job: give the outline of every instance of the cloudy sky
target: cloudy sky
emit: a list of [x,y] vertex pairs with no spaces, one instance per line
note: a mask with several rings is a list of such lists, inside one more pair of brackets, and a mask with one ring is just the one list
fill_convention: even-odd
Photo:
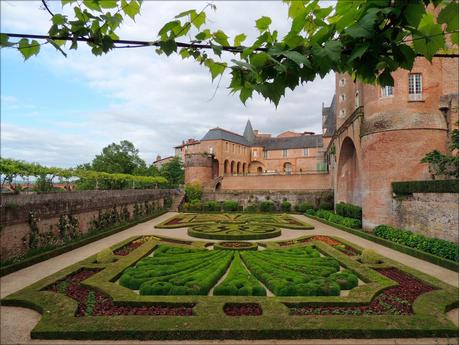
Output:
[[[276,134],[286,130],[303,130],[321,131],[321,106],[331,101],[334,87],[333,75],[307,84],[288,94],[277,107],[257,95],[244,106],[236,95],[230,95],[226,88],[229,82],[228,75],[224,76],[217,90],[217,82],[212,83],[208,71],[191,60],[184,60],[176,56],[158,56],[152,48],[118,49],[102,57],[93,57],[86,48],[73,51],[65,58],[53,48],[44,46],[38,57],[33,57],[25,63],[17,50],[1,49],[1,156],[37,162],[48,165],[67,167],[90,161],[106,145],[126,139],[132,141],[149,165],[158,154],[165,156],[173,154],[173,147],[186,138],[201,138],[209,128],[218,126],[241,133],[246,121],[250,119],[255,129]],[[211,27],[221,29],[232,37],[243,32],[252,38],[257,33],[253,23],[264,14],[274,19],[271,27],[284,33],[288,30],[287,7],[279,2],[269,1],[238,2],[234,1],[216,1],[217,11],[207,13]],[[145,1],[142,7],[142,15],[133,22],[127,19],[118,35],[125,39],[154,40],[161,26],[183,10],[193,8],[200,9],[206,6],[204,2]],[[49,16],[36,1],[9,1],[1,0],[1,32],[35,33],[45,34],[50,27]],[[51,7],[56,12],[63,11],[59,2],[52,2]]]

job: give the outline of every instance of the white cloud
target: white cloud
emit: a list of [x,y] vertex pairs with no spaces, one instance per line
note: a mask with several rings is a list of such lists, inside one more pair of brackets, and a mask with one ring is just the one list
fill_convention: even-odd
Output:
[[[159,152],[163,156],[172,154],[172,148],[184,139],[202,137],[208,128],[217,126],[241,133],[247,120],[251,120],[254,128],[275,134],[288,130],[306,130],[321,131],[321,102],[330,103],[334,90],[333,75],[298,88],[293,92],[289,91],[277,108],[257,95],[243,106],[236,95],[230,95],[226,88],[229,83],[229,76],[225,74],[214,97],[217,81],[213,83],[207,70],[191,60],[182,60],[176,56],[157,56],[152,48],[133,49],[120,49],[101,57],[93,57],[86,48],[70,53],[66,60],[53,50],[45,49],[39,58],[42,65],[52,73],[81,80],[96,92],[109,97],[112,101],[106,108],[86,114],[83,123],[86,129],[77,138],[60,134],[58,124],[54,133],[25,135],[34,129],[8,126],[1,131],[8,136],[2,138],[3,146],[23,159],[40,157],[40,151],[46,149],[46,158],[54,164],[72,165],[72,159],[77,163],[90,160],[101,147],[123,139],[131,140],[140,150],[141,154],[150,164]],[[287,7],[277,2],[255,2],[218,1],[216,13],[208,13],[213,28],[220,28],[233,36],[244,31],[252,38],[256,33],[253,22],[263,14],[273,18],[272,26],[285,33],[287,29]],[[201,9],[206,2],[144,2],[141,16],[133,23],[128,21],[122,28],[119,36],[123,38],[154,40],[161,26],[182,10],[193,8]],[[21,31],[39,32],[47,29],[47,16],[35,6],[16,2],[13,9],[2,3],[2,26]],[[77,149],[71,149],[68,145],[74,140],[78,140]],[[27,148],[31,153],[21,153],[21,148]],[[68,123],[63,115],[61,126]],[[67,155],[68,150],[77,154],[71,156]],[[59,144],[55,141],[56,133],[59,138]]]

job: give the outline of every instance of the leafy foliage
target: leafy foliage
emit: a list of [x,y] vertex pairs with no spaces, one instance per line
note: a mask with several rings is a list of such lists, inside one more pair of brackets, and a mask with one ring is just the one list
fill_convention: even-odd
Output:
[[358,219],[346,217],[336,214],[332,211],[321,209],[320,209],[315,212],[307,212],[307,214],[314,215],[320,218],[322,218],[330,222],[337,224],[343,225],[347,227],[355,229],[359,229],[362,227],[362,223],[360,219]]
[[[271,28],[272,19],[264,15],[255,21],[258,35],[254,41],[242,46],[248,36],[242,32],[233,38],[234,46],[230,46],[230,38],[224,31],[207,29],[207,9],[215,10],[217,6],[209,4],[201,11],[193,9],[180,13],[171,21],[165,23],[159,32],[157,41],[143,43],[136,46],[152,45],[157,47],[156,52],[169,56],[177,52],[183,59],[192,58],[209,70],[212,80],[229,70],[231,76],[230,91],[238,94],[241,101],[245,103],[255,92],[270,100],[277,106],[288,88],[293,90],[302,83],[314,80],[316,76],[324,77],[330,71],[347,72],[355,78],[368,83],[378,83],[382,85],[394,85],[391,73],[399,68],[410,69],[418,53],[431,61],[435,54],[451,48],[456,49],[459,42],[457,2],[446,0],[382,1],[357,1],[339,0],[331,6],[321,7],[318,0],[286,0],[291,30],[283,37],[279,37],[278,31]],[[70,41],[69,49],[77,49],[80,41],[85,41],[95,56],[110,52],[120,42],[116,33],[126,16],[134,20],[140,12],[141,0],[111,0],[107,1],[87,0],[80,2],[73,0],[61,0],[63,6],[73,6],[73,14],[69,16],[58,13],[51,16],[52,24],[45,39],[64,55],[65,42]],[[24,34],[19,42],[10,41],[11,37],[1,33],[0,47],[17,47],[26,60],[40,52],[38,41],[30,40]],[[228,51],[235,56],[228,61],[221,51]],[[178,42],[177,39],[193,37],[189,43]],[[446,45],[445,35],[450,36],[450,45]],[[433,14],[438,13],[437,20]]]
[[200,182],[196,181],[185,186],[185,194],[186,200],[190,202],[194,200],[201,200],[203,190],[202,186]]
[[416,234],[406,230],[398,229],[385,225],[380,225],[373,229],[373,234],[379,237],[410,247],[444,258],[455,261],[459,260],[459,246],[455,243],[444,240],[433,238],[429,238],[419,234]]
[[174,188],[184,183],[184,169],[183,164],[180,157],[175,157],[170,161],[161,166],[160,171],[160,176],[161,176],[168,181],[168,186]]
[[361,221],[362,219],[362,208],[359,206],[347,203],[341,202],[336,204],[336,213],[341,216],[346,217],[357,219]]

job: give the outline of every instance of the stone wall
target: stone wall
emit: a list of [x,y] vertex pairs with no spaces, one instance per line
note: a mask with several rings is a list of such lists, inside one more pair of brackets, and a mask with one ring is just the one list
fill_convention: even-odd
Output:
[[429,237],[433,237],[455,242],[459,243],[459,194],[447,193],[412,193],[414,195],[394,198],[392,202],[393,226],[400,228],[409,230]]
[[333,190],[311,191],[299,191],[267,190],[235,190],[229,191],[224,191],[209,193],[204,193],[203,200],[207,201],[212,200],[216,201],[235,200],[239,202],[239,204],[246,208],[248,204],[255,202],[270,200],[278,204],[282,203],[284,201],[289,201],[293,207],[299,203],[304,202],[308,202],[317,206],[322,202],[333,203]]
[[313,191],[328,190],[332,189],[331,182],[331,176],[326,172],[321,173],[300,174],[290,175],[261,175],[239,176],[225,176],[221,183],[221,191],[232,190],[239,190],[243,191],[250,190],[259,190],[263,191],[270,190],[281,190],[290,191],[294,190],[299,191]]
[[38,229],[40,234],[51,233],[58,237],[59,232],[58,224],[60,217],[70,215],[78,220],[78,231],[84,234],[90,229],[92,221],[99,217],[99,213],[115,209],[120,213],[124,207],[133,217],[135,204],[145,206],[146,203],[156,209],[163,208],[165,198],[175,197],[175,190],[122,190],[90,191],[34,194],[2,195],[0,207],[0,256],[2,260],[22,254],[28,250],[27,238],[30,233],[29,214],[36,216]]

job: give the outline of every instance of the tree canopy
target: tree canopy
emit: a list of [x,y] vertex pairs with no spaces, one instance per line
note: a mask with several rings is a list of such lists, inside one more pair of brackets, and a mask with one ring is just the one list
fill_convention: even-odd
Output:
[[[116,33],[126,17],[134,20],[141,10],[141,0],[61,0],[62,6],[72,6],[71,16],[51,12],[46,1],[41,0],[50,15],[52,23],[47,35],[38,35],[26,33],[0,33],[0,46],[17,48],[25,59],[38,54],[42,44],[50,44],[66,56],[66,49],[77,49],[81,41],[90,46],[94,55],[105,54],[116,48],[154,46],[158,54],[179,54],[184,59],[192,58],[209,70],[212,81],[228,70],[232,78],[228,88],[234,93],[238,93],[241,101],[245,103],[255,92],[277,105],[287,88],[293,90],[302,83],[314,80],[318,76],[323,77],[331,71],[345,72],[364,82],[385,85],[393,85],[392,72],[400,68],[411,70],[416,56],[422,56],[430,60],[436,56],[458,57],[457,52],[459,41],[459,3],[453,0],[339,0],[330,6],[321,7],[318,0],[285,0],[290,24],[290,31],[281,38],[277,29],[271,27],[272,19],[264,15],[255,21],[258,37],[252,42],[247,42],[247,34],[241,33],[232,38],[221,30],[212,31],[207,27],[207,11],[216,9],[215,5],[209,4],[202,10],[191,9],[176,15],[174,19],[164,24],[155,40],[147,41],[121,40]],[[178,40],[192,38],[187,43]]]
[[170,187],[177,187],[184,183],[184,171],[183,164],[180,157],[174,157],[172,160],[166,163],[161,167],[159,171],[161,176],[168,180]]

